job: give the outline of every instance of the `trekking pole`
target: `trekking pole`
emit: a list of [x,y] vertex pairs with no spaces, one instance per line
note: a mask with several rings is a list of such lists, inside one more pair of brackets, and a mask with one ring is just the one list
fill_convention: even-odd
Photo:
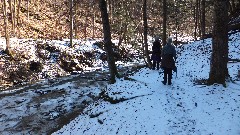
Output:
[[[176,69],[174,69],[176,73],[176,79],[177,77],[177,67],[176,64],[174,68]],[[176,59],[175,58],[175,63],[177,63]]]
[[177,67],[176,69],[176,79],[177,77]]

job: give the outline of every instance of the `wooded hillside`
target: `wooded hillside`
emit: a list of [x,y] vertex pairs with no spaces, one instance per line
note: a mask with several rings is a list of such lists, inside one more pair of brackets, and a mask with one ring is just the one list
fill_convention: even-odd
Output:
[[[6,0],[8,24],[9,33],[10,37],[27,38],[58,39],[69,38],[70,33],[70,3],[73,2],[72,12],[73,14],[73,34],[74,38],[89,38],[102,37],[100,13],[97,0],[85,0],[81,1],[77,0],[34,0]],[[167,17],[168,15],[167,25],[168,29],[167,34],[176,33],[193,35],[200,36],[204,25],[206,29],[205,32],[210,34],[211,30],[212,2],[203,0],[187,1],[179,1],[169,0],[167,3],[168,7]],[[109,14],[112,31],[115,38],[129,40],[135,36],[143,32],[142,13],[142,8],[143,2],[138,0],[107,0]],[[147,3],[148,29],[150,35],[162,35],[162,0],[148,0]],[[239,15],[239,1],[235,0],[231,0],[231,8],[229,12],[233,17]],[[4,1],[2,0],[1,5],[0,24],[0,36],[4,38]]]

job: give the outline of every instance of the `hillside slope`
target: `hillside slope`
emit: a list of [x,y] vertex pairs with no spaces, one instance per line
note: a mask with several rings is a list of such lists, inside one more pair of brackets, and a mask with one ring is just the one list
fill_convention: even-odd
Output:
[[[21,3],[19,15],[19,22],[17,26],[15,35],[19,38],[24,38],[45,39],[60,39],[69,38],[70,21],[69,20],[69,8],[68,4],[65,0],[61,0],[57,2],[44,0],[40,1],[36,0],[29,4],[29,8],[28,10],[26,1],[22,1]],[[78,15],[86,9],[78,8],[77,13],[75,19],[74,17],[76,26],[73,27],[77,29],[77,33],[73,34],[82,38],[87,37],[91,37],[89,30],[91,30],[90,24],[92,24],[93,20],[89,18]],[[0,20],[0,37],[4,36],[4,18],[1,9]],[[8,11],[8,24],[9,24],[8,28],[10,32],[10,36],[14,38],[14,34],[12,31],[12,23],[11,18],[10,11]],[[97,38],[99,33],[101,36],[101,31],[98,31],[101,29],[101,25],[95,22],[95,34]]]

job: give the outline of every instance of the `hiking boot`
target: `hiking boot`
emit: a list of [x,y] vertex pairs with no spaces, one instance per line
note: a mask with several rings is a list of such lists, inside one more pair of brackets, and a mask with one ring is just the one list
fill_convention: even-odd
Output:
[[166,85],[166,82],[164,81],[161,82],[165,85]]
[[169,78],[168,81],[168,85],[169,85],[173,84],[171,82],[171,78]]

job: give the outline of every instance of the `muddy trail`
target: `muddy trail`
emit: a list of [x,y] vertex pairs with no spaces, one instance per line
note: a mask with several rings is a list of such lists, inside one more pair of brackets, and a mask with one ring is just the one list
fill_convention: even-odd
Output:
[[[72,120],[82,113],[85,108],[89,105],[100,99],[99,93],[105,89],[107,84],[107,79],[109,75],[107,72],[96,72],[91,72],[54,79],[50,79],[35,83],[36,84],[28,84],[21,86],[12,87],[5,90],[0,91],[0,105],[1,109],[0,114],[0,134],[50,134],[59,129],[63,126],[67,124]],[[141,66],[136,66],[132,67],[128,67],[122,68],[119,72],[122,77],[126,77],[138,70]]]

